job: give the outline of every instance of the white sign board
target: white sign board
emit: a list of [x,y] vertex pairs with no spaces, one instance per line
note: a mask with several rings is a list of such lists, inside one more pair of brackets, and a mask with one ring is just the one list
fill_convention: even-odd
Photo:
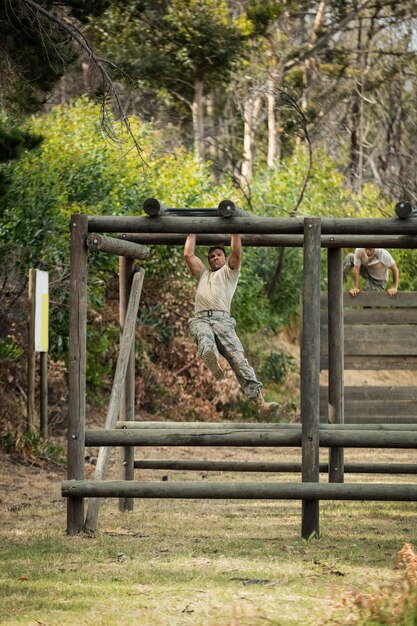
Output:
[[48,272],[36,270],[35,287],[35,352],[48,352],[49,326],[49,297]]

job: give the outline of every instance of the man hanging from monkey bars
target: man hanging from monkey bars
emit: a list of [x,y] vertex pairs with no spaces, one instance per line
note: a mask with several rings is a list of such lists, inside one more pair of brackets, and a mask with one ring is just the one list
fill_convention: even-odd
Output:
[[198,279],[196,292],[194,317],[189,320],[189,329],[197,345],[199,354],[216,379],[222,379],[224,374],[219,362],[219,354],[225,358],[232,368],[245,395],[255,402],[262,417],[269,417],[277,413],[278,407],[277,402],[266,402],[261,394],[262,384],[257,379],[255,372],[246,359],[242,345],[236,333],[236,321],[230,314],[231,303],[239,278],[242,254],[241,237],[236,234],[231,234],[231,253],[227,258],[225,248],[220,245],[211,247],[208,252],[208,262],[211,269],[207,269],[202,261],[195,253],[196,235],[191,233],[186,240],[184,250],[185,261],[192,275]]

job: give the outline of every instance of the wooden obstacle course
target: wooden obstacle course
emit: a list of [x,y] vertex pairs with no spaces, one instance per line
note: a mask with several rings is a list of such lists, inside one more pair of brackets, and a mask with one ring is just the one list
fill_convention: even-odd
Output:
[[[187,216],[167,212],[152,217],[72,216],[71,221],[70,362],[69,367],[68,480],[62,484],[62,493],[67,499],[67,534],[78,534],[84,527],[84,497],[118,497],[129,503],[133,497],[260,499],[294,498],[302,500],[301,534],[305,538],[319,534],[319,499],[386,500],[417,500],[417,485],[343,485],[343,447],[417,447],[417,431],[411,429],[351,429],[343,427],[343,328],[341,324],[342,299],[341,262],[341,246],[362,237],[376,246],[389,240],[400,247],[416,247],[417,220],[385,220],[297,218],[256,218],[240,213],[226,218],[187,208]],[[239,233],[249,245],[300,245],[304,247],[303,327],[301,354],[301,427],[277,429],[230,429],[201,433],[196,427],[189,434],[183,427],[163,429],[111,428],[85,431],[86,302],[87,280],[87,239],[89,233],[113,233],[135,244],[167,244],[172,239],[181,244],[188,233],[196,233],[203,242],[206,238]],[[84,451],[85,445],[118,445],[131,452],[133,445],[211,445],[301,446],[302,461],[301,465],[302,483],[221,483],[209,484],[145,482],[132,480],[116,481],[84,481]],[[333,365],[329,379],[329,398],[332,408],[332,428],[321,429],[319,422],[320,396],[319,383],[320,361],[320,246],[329,248],[329,289],[331,306],[329,316],[329,343],[338,347],[332,353]],[[126,374],[125,395],[120,412],[128,422],[132,420],[132,352],[126,349],[130,356]],[[332,447],[329,462],[330,483],[319,483],[319,447]],[[131,453],[124,461],[126,466],[125,478],[132,478],[134,463]],[[130,264],[123,279],[127,285],[132,273]]]

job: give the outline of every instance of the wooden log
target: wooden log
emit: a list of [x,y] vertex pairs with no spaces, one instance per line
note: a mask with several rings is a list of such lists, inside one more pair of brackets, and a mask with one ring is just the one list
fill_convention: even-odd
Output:
[[[69,325],[69,365],[68,429],[67,474],[68,479],[82,480],[84,476],[84,451],[86,363],[87,305],[87,251],[86,242],[88,219],[86,215],[79,214],[71,216],[70,225],[71,238],[70,249],[70,284],[69,307],[70,314]],[[82,532],[84,513],[84,503],[82,497],[71,497],[67,504],[67,534],[72,535]]]
[[[304,279],[303,290],[301,358],[301,412],[302,434],[302,483],[315,483],[319,481],[319,390],[320,368],[320,245],[321,223],[319,218],[306,218],[304,222]],[[319,537],[319,500],[307,499],[302,502],[302,524],[301,533],[303,538],[307,539],[314,535]]]
[[417,418],[417,401],[412,402],[408,402],[386,399],[381,399],[365,403],[361,400],[351,400],[346,404],[345,411],[345,415],[348,416],[364,414],[367,416],[371,416],[378,415],[382,416],[386,415],[388,417],[393,414],[400,420],[401,417],[408,416]]
[[46,440],[48,437],[48,352],[40,352],[40,434],[42,438]]
[[[369,245],[373,247],[415,249],[417,245],[417,238],[413,236],[395,235],[383,235],[373,236],[351,235],[343,236],[321,235],[321,247],[330,248],[364,247]],[[289,234],[267,235],[245,234],[241,236],[243,246],[266,247],[302,247],[304,243],[304,234]],[[183,246],[187,235],[179,233],[168,234],[164,233],[122,233],[118,236],[126,240],[147,245],[174,245]],[[212,245],[218,243],[228,245],[230,241],[230,235],[197,234],[197,245]]]
[[258,431],[242,430],[241,432],[230,429],[219,428],[218,430],[210,429],[206,432],[196,432],[192,429],[188,430],[182,429],[178,432],[161,429],[141,431],[137,429],[111,429],[107,430],[95,429],[86,431],[86,446],[123,446],[127,445],[144,446],[244,446],[258,446],[265,447],[284,446],[289,447],[301,445],[301,430],[286,430],[277,432],[260,429]]
[[149,198],[144,201],[143,208],[145,212],[149,217],[154,217],[165,214],[168,208],[161,202],[155,198]]
[[[119,412],[122,392],[133,343],[134,339],[136,321],[140,300],[144,276],[144,270],[140,269],[133,277],[132,285],[119,354],[111,394],[110,400],[105,422],[104,429],[114,429]],[[100,449],[97,460],[94,476],[95,480],[103,480],[106,476],[110,451],[108,447]],[[85,529],[93,531],[96,529],[99,509],[99,501],[96,499],[90,499],[85,522]],[[105,433],[111,432],[108,430],[101,431]]]
[[[235,422],[191,422],[169,421],[160,422],[156,421],[116,421],[116,428],[120,429],[155,430],[192,430],[193,432],[219,430],[250,430],[261,431],[268,430],[277,431],[288,430],[297,432],[301,430],[301,424],[295,423],[272,423],[256,422],[252,423],[246,422],[241,423]],[[378,424],[370,424],[364,423],[357,426],[346,424],[327,424],[319,427],[328,430],[413,430],[417,430],[417,426],[412,424],[408,425]]]
[[[352,325],[357,325],[386,324],[390,325],[403,324],[416,324],[416,316],[417,302],[415,308],[381,308],[349,310],[344,310],[344,321],[345,327],[349,333],[348,327]],[[324,333],[327,326],[327,318],[328,314],[327,309],[321,311],[320,315],[321,323]]]
[[[403,416],[399,417],[395,415],[395,406],[393,412],[390,416],[384,415],[380,415],[368,416],[362,411],[360,415],[345,415],[345,425],[350,426],[356,425],[358,426],[362,426],[365,420],[368,423],[372,423],[379,426],[383,426],[385,424],[388,426],[392,426],[397,430],[403,428],[407,429],[417,424],[417,416]],[[322,415],[321,420],[324,427],[327,423],[327,416]]]
[[[227,218],[231,217],[244,216],[249,216],[251,215],[241,209],[232,201],[227,199],[221,201],[218,206],[218,211],[221,216]],[[252,215],[252,218],[255,218],[257,216]]]
[[106,253],[123,256],[133,259],[147,259],[150,255],[148,248],[142,244],[135,243],[118,238],[97,234],[87,236],[87,246],[92,249]]
[[35,352],[35,301],[36,279],[36,270],[32,268],[29,269],[28,292],[28,317],[27,321],[28,333],[27,377],[27,400],[26,429],[31,432],[35,432],[35,419],[36,415],[35,398],[36,353]]
[[[406,357],[411,356],[417,356],[417,324],[399,324],[395,326],[385,325],[379,325],[365,326],[361,324],[345,328],[344,353],[345,356],[396,356]],[[328,354],[328,334],[326,328],[322,328],[322,333],[320,349],[322,354]],[[403,369],[407,369],[407,364],[405,359]]]
[[344,483],[265,483],[258,482],[252,483],[247,482],[241,483],[234,482],[224,483],[215,482],[167,481],[81,481],[62,481],[61,492],[63,497],[116,497],[163,498],[218,499],[246,499],[261,500],[265,499],[324,500],[417,501],[417,484],[398,484],[358,483],[354,484]]
[[[125,326],[131,290],[132,282],[134,275],[134,264],[132,259],[121,256],[119,258],[119,316],[121,333],[120,342],[122,341],[123,331]],[[129,422],[134,421],[135,417],[135,341],[133,340],[124,383],[123,388],[119,414],[120,419]],[[134,447],[124,447],[119,450],[119,474],[121,479],[128,480],[134,480]],[[134,507],[134,500],[130,498],[119,498],[119,510],[124,511],[133,511]]]
[[[328,249],[328,290],[330,306],[328,308],[328,338],[329,372],[328,401],[328,421],[333,424],[343,424],[344,420],[344,331],[343,308],[343,279],[342,274],[343,264],[342,249]],[[329,450],[329,482],[344,482],[344,449],[334,447]]]
[[[259,217],[255,220],[251,217],[239,217],[232,220],[225,220],[221,218],[213,218],[197,217],[193,220],[183,217],[158,217],[151,220],[147,217],[119,216],[89,216],[89,232],[140,233],[182,233],[229,234],[233,233],[246,234],[302,234],[304,227],[304,218],[273,218]],[[341,235],[405,235],[412,236],[417,234],[417,218],[406,220],[362,218],[322,218],[322,234]]]
[[[185,471],[210,471],[227,472],[286,473],[301,472],[302,467],[300,462],[266,462],[234,461],[213,461],[203,460],[199,461],[189,460],[173,460],[148,459],[144,460],[135,460],[134,465],[134,469]],[[344,473],[389,474],[417,474],[417,464],[393,463],[348,463],[344,464]],[[329,471],[329,463],[319,463],[319,469],[321,473],[325,473]]]
[[[270,431],[261,429],[257,431],[243,430],[239,432],[228,429],[208,430],[208,432],[196,432],[192,429],[175,432],[169,429],[161,429],[141,431],[137,429],[112,429],[86,429],[85,438],[85,446],[120,446],[133,445],[142,447],[155,446],[186,446],[265,447],[297,447],[301,445],[301,432],[297,430]],[[329,429],[324,426],[320,430],[320,447],[326,447],[337,446],[363,448],[412,448],[417,447],[417,431],[406,430],[402,431],[374,430],[344,430]]]
[[[349,292],[344,292],[343,297],[343,301],[344,311],[348,308],[357,309],[363,309],[363,307],[373,307],[394,309],[398,307],[417,307],[417,292],[412,291],[404,292],[399,291],[396,296],[392,298],[388,296],[387,292],[381,292],[361,291],[356,297],[352,297]],[[327,292],[321,292],[320,299],[321,304],[323,307],[327,307]]]
[[[417,386],[396,386],[392,385],[386,386],[345,386],[344,389],[345,401],[355,400],[372,401],[383,398],[403,402],[413,402],[417,401]],[[320,388],[320,394],[324,401],[327,396],[327,387],[324,386]]]
[[[383,355],[385,356],[355,355],[349,355],[345,354],[344,360],[345,370],[415,370],[417,369],[417,356],[407,356],[406,360],[401,356]],[[327,354],[321,354],[320,368],[324,370],[328,369],[328,359]]]

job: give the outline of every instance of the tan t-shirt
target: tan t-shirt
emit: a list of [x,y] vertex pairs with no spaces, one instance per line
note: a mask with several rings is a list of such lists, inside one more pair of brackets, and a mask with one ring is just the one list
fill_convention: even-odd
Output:
[[227,311],[230,315],[231,302],[236,289],[240,272],[240,269],[232,270],[227,264],[215,271],[210,271],[205,267],[198,276],[198,282],[195,299],[195,314],[205,310],[218,310]]
[[366,266],[370,275],[377,280],[386,281],[388,280],[388,270],[395,262],[391,254],[386,249],[375,249],[374,255],[369,258],[365,252],[365,248],[358,248],[355,250],[354,265],[358,267],[362,265]]

